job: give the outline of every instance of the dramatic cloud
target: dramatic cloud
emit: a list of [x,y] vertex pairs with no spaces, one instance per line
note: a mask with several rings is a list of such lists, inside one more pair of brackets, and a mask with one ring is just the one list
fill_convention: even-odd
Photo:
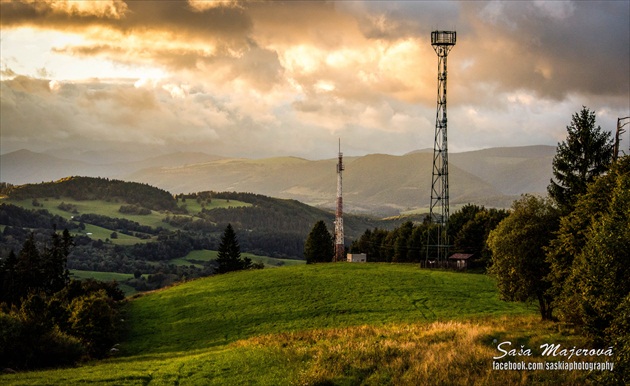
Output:
[[35,151],[76,146],[94,149],[106,144],[134,143],[164,152],[190,149],[235,156],[297,155],[313,158],[331,157],[337,137],[342,137],[347,155],[374,152],[399,154],[432,145],[435,114],[437,59],[428,39],[435,28],[457,30],[457,45],[449,56],[449,127],[451,150],[466,150],[485,147],[556,143],[562,139],[572,114],[585,105],[597,111],[599,124],[606,130],[613,130],[617,117],[630,115],[630,2],[620,1],[447,2],[437,1],[197,1],[29,1],[0,2],[2,34],[1,151],[6,152],[26,147]]

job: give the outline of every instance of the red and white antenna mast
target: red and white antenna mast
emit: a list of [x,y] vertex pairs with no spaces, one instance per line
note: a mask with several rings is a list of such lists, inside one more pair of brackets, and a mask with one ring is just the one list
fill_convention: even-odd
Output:
[[344,170],[343,161],[343,155],[340,146],[340,138],[339,141],[339,148],[337,170],[337,203],[336,208],[335,231],[335,250],[334,261],[345,261],[344,231],[343,228],[343,209],[342,186],[342,171]]

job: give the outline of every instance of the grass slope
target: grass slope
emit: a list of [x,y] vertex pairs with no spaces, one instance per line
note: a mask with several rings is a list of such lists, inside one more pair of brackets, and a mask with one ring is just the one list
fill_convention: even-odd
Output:
[[537,377],[550,384],[569,384],[581,381],[582,373],[575,372],[565,379],[566,375],[492,371],[492,356],[497,354],[494,339],[510,339],[525,344],[553,338],[558,343],[568,339],[548,325],[538,324],[534,309],[521,304],[500,302],[492,279],[481,275],[422,270],[410,265],[366,264],[343,263],[242,272],[193,281],[135,299],[129,305],[130,338],[121,346],[121,357],[76,368],[0,376],[0,383],[15,384],[186,384],[346,385],[357,384],[498,384],[524,384]]
[[[218,251],[212,250],[194,250],[182,258],[170,260],[169,263],[177,265],[187,265],[185,266],[194,265],[200,267],[203,265],[194,262],[216,260],[218,257]],[[305,260],[299,260],[275,258],[266,256],[261,256],[250,253],[241,253],[242,258],[248,257],[255,263],[263,263],[267,267],[275,267],[297,265],[301,265],[305,264]]]
[[382,264],[325,264],[222,275],[205,280],[194,281],[138,299],[131,304],[131,323],[134,333],[124,349],[129,355],[198,349],[219,345],[261,334],[309,329],[368,324],[379,325],[395,322],[425,322],[443,319],[465,318],[474,315],[528,314],[532,311],[520,304],[500,302],[493,281],[486,276],[437,271],[419,270],[415,266]]

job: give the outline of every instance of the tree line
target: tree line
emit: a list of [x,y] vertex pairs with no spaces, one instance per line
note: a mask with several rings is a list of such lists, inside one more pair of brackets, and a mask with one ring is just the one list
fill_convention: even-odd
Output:
[[[426,252],[428,235],[433,225],[425,221],[415,223],[409,220],[391,230],[378,228],[368,229],[350,244],[349,253],[366,253],[370,262],[418,263],[426,259]],[[451,252],[470,253],[475,257],[475,266],[483,269],[490,263],[490,252],[486,242],[488,234],[509,214],[506,210],[489,208],[472,204],[467,204],[449,218],[449,230],[450,238],[453,242]],[[326,262],[331,261],[334,241],[323,220],[319,220],[313,227],[305,243],[304,254],[307,262]]]

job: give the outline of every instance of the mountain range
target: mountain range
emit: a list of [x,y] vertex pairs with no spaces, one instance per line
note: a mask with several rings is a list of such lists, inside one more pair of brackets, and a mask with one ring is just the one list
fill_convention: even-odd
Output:
[[[75,175],[113,178],[145,183],[176,193],[185,193],[210,190],[249,192],[275,197],[296,199],[308,204],[325,208],[334,208],[336,192],[336,159],[310,160],[294,157],[278,157],[262,159],[228,158],[202,153],[182,152],[163,155],[141,160],[105,163],[102,156],[69,157],[21,150],[0,155],[0,181],[15,184],[33,183],[53,180]],[[508,207],[513,200],[523,193],[544,194],[552,174],[552,160],[556,150],[554,146],[528,146],[524,147],[496,148],[449,154],[449,182],[451,207],[471,203],[493,207]],[[344,209],[349,212],[388,215],[425,210],[429,206],[431,185],[432,151],[417,151],[400,156],[377,154],[344,158],[345,169],[343,176]]]

